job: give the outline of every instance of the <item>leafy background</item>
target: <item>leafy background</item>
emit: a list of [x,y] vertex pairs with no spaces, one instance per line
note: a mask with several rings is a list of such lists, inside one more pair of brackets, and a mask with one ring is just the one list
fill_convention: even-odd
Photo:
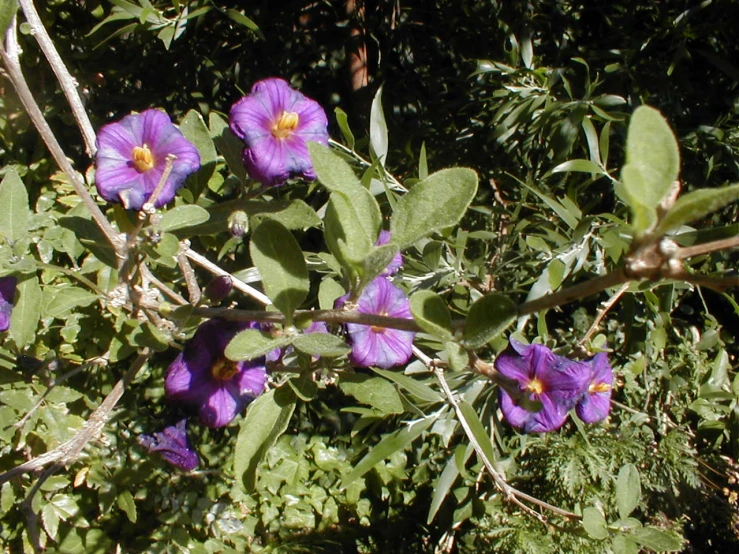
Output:
[[[501,291],[522,301],[533,286],[544,291],[578,281],[622,259],[629,243],[623,232],[627,212],[605,175],[553,170],[568,160],[587,160],[615,176],[622,164],[628,115],[642,102],[659,108],[675,130],[681,148],[683,188],[687,191],[736,181],[739,173],[737,12],[721,1],[590,4],[586,2],[359,1],[353,10],[342,1],[140,3],[55,0],[38,4],[45,24],[78,83],[95,126],[148,107],[162,107],[178,122],[195,108],[211,126],[258,79],[280,75],[328,110],[342,108],[367,159],[370,105],[380,84],[389,134],[388,170],[401,181],[417,177],[423,146],[431,172],[454,164],[474,168],[480,176],[480,191],[462,224],[407,252],[402,282],[408,291],[427,287],[440,293],[458,317],[484,292]],[[8,81],[0,78],[0,163],[5,192],[13,168],[25,182],[31,208],[14,249],[38,269],[38,280],[25,279],[20,291],[40,305],[38,327],[5,339],[0,358],[0,466],[4,471],[69,439],[128,366],[135,347],[150,346],[159,351],[124,396],[100,440],[86,450],[82,459],[36,486],[34,477],[5,483],[0,494],[0,540],[12,551],[32,551],[28,531],[48,535],[49,549],[64,552],[155,551],[426,552],[630,552],[629,547],[597,539],[599,524],[547,526],[502,499],[476,460],[431,378],[416,376],[428,388],[415,392],[373,373],[322,382],[299,402],[284,434],[266,454],[250,495],[235,485],[232,459],[237,435],[250,421],[219,430],[190,426],[202,467],[193,475],[176,474],[159,459],[148,455],[135,439],[185,414],[163,402],[163,372],[177,353],[154,325],[138,327],[122,313],[100,311],[96,294],[109,280],[89,220],[23,113]],[[450,385],[473,407],[492,436],[499,468],[517,487],[556,506],[580,512],[593,507],[618,529],[641,524],[669,533],[654,550],[729,552],[737,545],[737,453],[736,304],[732,296],[677,283],[631,285],[586,347],[610,347],[618,382],[613,413],[607,425],[584,429],[571,422],[560,433],[521,437],[497,419],[494,389],[479,375],[450,374]],[[83,174],[90,166],[60,91],[34,41],[21,24],[24,71],[52,127]],[[586,333],[606,294],[530,318],[518,331],[569,355]],[[245,243],[195,229],[182,232],[230,272],[252,266]],[[442,414],[423,435],[386,449],[386,457],[346,485],[370,448],[395,435],[419,411]],[[238,199],[239,181],[219,158],[198,202],[204,208]],[[685,244],[736,235],[736,207],[727,207],[681,234]],[[736,254],[721,251],[692,260],[694,270],[722,274],[736,265]],[[274,190],[272,200],[302,200],[317,210],[327,195],[315,187]],[[349,53],[364,46],[368,57],[368,84],[354,91]],[[325,253],[322,234],[313,226],[296,224],[296,235],[305,253]],[[152,255],[159,276],[181,287],[164,245]],[[127,215],[111,208],[108,214],[124,227]],[[181,205],[199,196],[191,181]],[[494,341],[485,353],[491,357],[505,342]],[[332,137],[343,136],[331,116]],[[320,360],[327,375],[335,361]],[[315,279],[309,301],[318,303]],[[110,348],[110,364],[97,361]]]

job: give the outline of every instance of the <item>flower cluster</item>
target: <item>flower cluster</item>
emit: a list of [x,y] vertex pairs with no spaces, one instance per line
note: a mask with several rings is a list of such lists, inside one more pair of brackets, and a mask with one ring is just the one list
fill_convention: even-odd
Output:
[[[610,411],[610,402],[613,374],[606,353],[599,353],[589,361],[575,361],[554,354],[549,348],[539,344],[526,345],[511,339],[510,347],[496,358],[495,367],[502,376],[515,384],[512,390],[500,389],[500,406],[506,420],[513,426],[521,429],[525,432],[546,432],[556,430],[564,424],[569,410],[575,408],[578,416],[587,423],[593,423],[604,419]],[[526,410],[526,405],[540,404],[541,408],[537,411]]]
[[139,210],[150,198],[164,176],[168,158],[172,160],[171,169],[154,202],[154,207],[160,207],[170,202],[189,174],[198,170],[200,166],[200,157],[196,148],[174,125],[167,114],[155,109],[150,109],[137,114],[128,115],[118,122],[111,123],[101,128],[97,136],[98,150],[96,154],[96,187],[101,196],[109,202],[120,203],[127,209]]
[[328,146],[327,118],[322,106],[290,87],[286,81],[276,78],[270,78],[257,82],[252,88],[250,94],[242,98],[232,106],[229,117],[230,127],[233,133],[245,142],[246,146],[243,153],[243,162],[250,176],[266,186],[283,185],[290,177],[302,177],[309,180],[316,179],[306,142],[313,141]]

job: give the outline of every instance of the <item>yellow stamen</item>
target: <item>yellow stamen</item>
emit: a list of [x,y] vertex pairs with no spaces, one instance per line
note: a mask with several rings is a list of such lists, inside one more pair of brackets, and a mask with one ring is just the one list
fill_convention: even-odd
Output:
[[152,153],[148,146],[144,143],[143,147],[136,146],[133,150],[132,155],[132,160],[134,165],[138,171],[145,172],[153,168],[155,164]]
[[612,389],[610,384],[604,383],[591,383],[589,386],[588,391],[590,394],[607,392]]
[[274,124],[272,128],[272,133],[275,138],[282,139],[288,138],[298,126],[299,122],[299,113],[283,111],[279,119]]
[[223,381],[230,380],[238,371],[238,363],[224,358],[219,358],[213,365],[211,368],[211,374],[215,379]]
[[544,390],[544,385],[540,380],[536,379],[532,379],[526,386],[526,390],[527,390],[535,394],[541,394]]

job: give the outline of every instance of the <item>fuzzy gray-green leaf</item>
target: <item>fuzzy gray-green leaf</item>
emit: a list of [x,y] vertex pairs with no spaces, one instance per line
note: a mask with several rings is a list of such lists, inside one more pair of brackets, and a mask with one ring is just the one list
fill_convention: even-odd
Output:
[[656,230],[657,234],[663,234],[684,224],[701,219],[710,214],[739,199],[739,183],[730,186],[716,189],[699,189],[680,197],[660,222]]
[[415,320],[422,329],[427,332],[446,340],[452,340],[451,317],[447,306],[442,298],[432,291],[428,290],[421,290],[410,296],[410,306],[411,312]]
[[494,293],[479,298],[470,308],[465,325],[463,337],[465,346],[474,350],[483,346],[506,329],[516,318],[518,313],[516,304],[505,295]]
[[456,224],[462,217],[476,194],[478,182],[477,174],[470,168],[451,168],[439,171],[413,186],[409,192],[398,200],[391,220],[390,231],[394,242],[402,249],[442,228]]

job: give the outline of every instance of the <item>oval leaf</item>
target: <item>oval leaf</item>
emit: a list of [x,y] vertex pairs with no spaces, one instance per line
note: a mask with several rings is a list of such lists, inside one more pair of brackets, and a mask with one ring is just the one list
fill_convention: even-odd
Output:
[[609,535],[605,518],[600,511],[593,507],[586,507],[583,511],[582,525],[589,536],[595,539],[600,540],[606,539]]
[[440,337],[445,340],[451,340],[453,336],[451,326],[451,316],[447,306],[443,299],[434,292],[427,290],[421,290],[412,295],[410,299],[410,307],[412,315],[420,327],[425,331],[433,335]]
[[259,271],[266,294],[280,311],[285,315],[287,323],[291,322],[293,313],[306,298],[309,290],[309,284],[308,273],[301,249],[293,235],[281,224],[274,220],[266,219],[254,231],[250,245],[250,252],[255,265]]
[[657,234],[663,234],[684,224],[701,219],[707,215],[716,211],[731,203],[739,200],[739,183],[730,186],[716,189],[703,189],[694,191],[680,197],[659,223],[657,230]]
[[374,197],[365,188],[359,187],[348,192],[332,192],[324,220],[326,242],[331,251],[344,267],[359,265],[369,253],[377,239],[381,222],[381,212]]
[[361,403],[372,407],[384,414],[398,414],[403,413],[404,409],[399,393],[393,384],[381,377],[369,377],[365,375],[355,374],[347,374],[342,376],[340,387],[345,394],[352,396]]
[[252,492],[255,486],[257,469],[267,450],[273,446],[277,440],[286,430],[295,407],[296,399],[294,393],[289,386],[268,391],[257,398],[248,408],[246,416],[242,422],[234,451],[234,471],[241,487],[247,492]]
[[641,490],[640,477],[637,468],[632,464],[626,464],[620,469],[616,485],[616,500],[619,513],[621,519],[626,519],[637,506],[641,497]]
[[375,155],[380,161],[380,163],[384,168],[388,151],[388,130],[382,107],[382,86],[380,86],[373,99],[370,116],[370,144]]
[[413,186],[409,193],[398,200],[391,220],[390,231],[393,240],[401,250],[411,245],[418,240],[429,235],[439,229],[456,224],[463,216],[476,193],[478,182],[477,174],[470,168],[452,168],[439,171]]
[[9,169],[0,184],[0,237],[4,237],[7,241],[13,243],[27,236],[30,220],[29,200],[26,188],[15,169]]
[[605,175],[606,173],[598,164],[592,161],[584,159],[576,159],[567,161],[558,165],[550,171],[553,173],[566,172],[581,172]]
[[474,350],[483,346],[506,329],[516,318],[518,313],[516,304],[507,297],[501,294],[495,293],[484,296],[472,304],[468,313],[463,336],[465,346]]
[[[669,125],[659,111],[647,106],[640,106],[634,111],[628,128],[626,150],[626,163],[634,170],[622,173],[622,181],[631,198],[636,199],[647,208],[656,208],[670,190],[679,173],[680,158],[677,140]],[[637,171],[641,178],[634,178]]]
[[188,187],[193,193],[194,199],[198,198],[207,185],[215,170],[217,158],[217,154],[214,142],[202,116],[195,110],[191,109],[181,121],[179,127],[183,134],[196,148],[200,157],[200,168],[187,179]]
[[337,336],[325,333],[310,333],[296,336],[292,344],[297,349],[307,354],[324,357],[336,357],[348,354],[351,350],[341,338]]
[[309,142],[307,143],[314,169],[318,180],[324,187],[330,191],[341,191],[350,190],[361,186],[360,180],[357,177],[349,164],[342,158],[333,152],[327,147],[315,142]]
[[209,212],[205,209],[196,205],[182,205],[174,208],[163,213],[159,225],[159,229],[164,232],[170,232],[190,227],[204,223],[210,218]]
[[656,552],[673,552],[681,550],[683,546],[683,541],[672,533],[664,530],[652,527],[643,527],[638,529],[634,532],[633,539],[639,544]]
[[83,289],[76,287],[67,287],[56,290],[53,298],[46,307],[46,315],[52,317],[60,317],[67,314],[74,308],[88,306],[97,300],[97,295]]
[[228,344],[224,352],[225,356],[230,360],[239,361],[251,360],[265,355],[273,350],[289,345],[293,341],[293,336],[284,336],[275,338],[266,332],[253,329],[247,329],[237,334]]

